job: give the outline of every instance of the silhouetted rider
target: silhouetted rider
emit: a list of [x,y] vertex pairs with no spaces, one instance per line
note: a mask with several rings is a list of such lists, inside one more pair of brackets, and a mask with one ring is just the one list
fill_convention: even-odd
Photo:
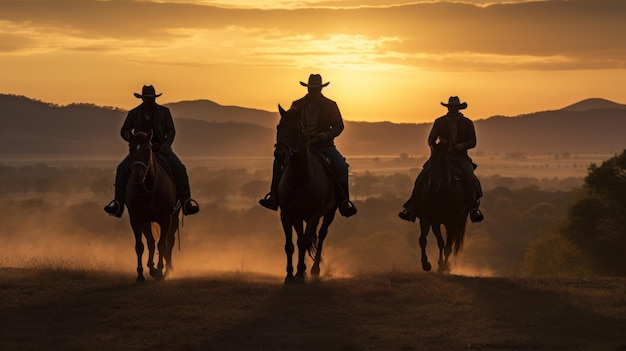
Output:
[[[330,83],[322,83],[322,77],[318,74],[310,74],[308,83],[300,82],[301,85],[308,88],[308,93],[302,98],[293,102],[290,109],[302,117],[305,129],[309,139],[320,138],[317,142],[311,145],[312,149],[318,151],[330,159],[331,167],[342,191],[337,191],[336,200],[340,213],[346,217],[354,215],[357,211],[353,203],[349,200],[348,177],[348,165],[343,157],[334,144],[334,138],[340,135],[344,128],[343,120],[336,102],[325,97],[320,91]],[[278,185],[282,172],[281,165],[274,159],[271,187],[270,192],[258,202],[263,206],[273,210],[278,210],[277,193]]]
[[[474,178],[474,166],[472,161],[468,154],[467,150],[476,147],[476,135],[473,122],[462,114],[460,110],[467,108],[467,103],[461,103],[457,96],[451,96],[447,104],[442,102],[441,105],[448,107],[448,113],[445,115],[436,119],[434,123],[428,138],[428,144],[431,148],[438,140],[447,140],[451,142],[453,149],[451,156],[451,162],[457,166],[461,171],[468,204],[467,205],[470,210],[470,218],[472,222],[480,222],[485,218],[478,207],[477,194],[477,190]],[[426,172],[428,167],[425,167],[417,177],[412,194],[408,201],[403,205],[404,209],[398,214],[400,218],[414,223],[419,212],[419,195],[425,184]]]
[[[130,142],[133,133],[144,132],[152,136],[151,142],[153,146],[153,152],[164,155],[168,164],[174,171],[174,176],[182,206],[183,213],[188,216],[196,213],[200,210],[197,202],[191,198],[188,175],[185,167],[171,148],[176,133],[174,124],[169,108],[156,104],[156,98],[162,95],[155,92],[155,88],[151,85],[142,87],[142,94],[134,93],[135,97],[142,99],[142,104],[129,111],[121,130],[120,134],[125,141]],[[131,163],[130,155],[127,155],[117,168],[115,183],[115,198],[103,209],[109,214],[119,218],[123,214],[125,202],[125,186],[130,173]]]

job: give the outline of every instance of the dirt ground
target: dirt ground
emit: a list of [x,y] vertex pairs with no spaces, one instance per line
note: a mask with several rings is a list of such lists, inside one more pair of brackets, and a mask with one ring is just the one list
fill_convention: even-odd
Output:
[[164,347],[174,350],[626,350],[626,278],[565,279],[482,278],[420,273],[391,272],[383,274],[362,274],[353,278],[311,281],[298,285],[285,286],[280,278],[241,273],[208,273],[202,276],[136,283],[132,273],[57,269],[0,268],[0,350],[145,350]]

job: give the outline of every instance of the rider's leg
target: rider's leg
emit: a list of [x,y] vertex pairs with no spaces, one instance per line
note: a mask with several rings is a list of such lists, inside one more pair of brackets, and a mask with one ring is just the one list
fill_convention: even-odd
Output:
[[349,199],[348,165],[345,160],[345,159],[335,147],[324,147],[319,149],[320,152],[329,158],[336,180],[338,183],[336,194],[336,200],[340,212],[342,216],[349,217],[356,214],[357,210],[353,203]]
[[419,209],[419,205],[420,195],[426,181],[426,165],[416,178],[411,196],[405,203],[403,206],[405,208],[397,215],[402,219],[413,222],[415,222],[418,214]]
[[129,155],[127,155],[118,166],[116,171],[115,184],[115,192],[114,199],[103,209],[112,216],[120,218],[123,214],[125,202],[125,185],[128,178],[129,171],[131,166],[131,161]]
[[275,211],[278,209],[277,192],[278,186],[282,173],[282,169],[279,163],[274,159],[273,163],[271,184],[270,188],[270,192],[262,199],[259,202],[262,206]]
[[477,194],[474,178],[473,165],[471,161],[463,159],[455,162],[461,170],[463,175],[463,179],[467,200],[467,205],[470,211],[470,218],[472,222],[478,222],[483,221],[484,217],[478,207]]
[[191,198],[189,179],[184,165],[173,151],[169,151],[166,156],[167,162],[175,170],[175,180],[179,193],[179,197],[181,200],[183,213],[186,215],[191,215],[196,213],[199,211],[199,207],[196,201]]

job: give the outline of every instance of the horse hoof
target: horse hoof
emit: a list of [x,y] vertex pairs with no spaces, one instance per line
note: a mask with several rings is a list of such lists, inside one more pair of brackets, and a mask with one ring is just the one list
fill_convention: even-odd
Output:
[[138,275],[136,279],[136,282],[141,283],[145,282],[145,279],[143,275]]
[[294,276],[292,275],[287,275],[284,281],[284,284],[290,284],[294,282]]
[[428,262],[422,262],[422,266],[423,270],[428,272],[431,271],[432,267],[432,265]]
[[149,272],[151,277],[156,277],[158,275],[158,271],[153,267],[149,267]]
[[320,269],[318,266],[317,268],[313,268],[311,269],[311,273],[312,277],[319,277],[320,275]]
[[450,273],[450,269],[448,265],[443,265],[438,267],[438,273],[445,274],[446,274]]

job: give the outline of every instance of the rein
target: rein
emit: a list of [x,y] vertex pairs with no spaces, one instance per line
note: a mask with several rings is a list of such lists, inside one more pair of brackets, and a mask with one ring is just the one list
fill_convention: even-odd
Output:
[[[144,171],[143,177],[140,183],[142,185],[143,189],[146,193],[152,193],[154,198],[155,191],[157,187],[158,179],[158,174],[155,169],[154,164],[154,157],[151,151],[150,156],[147,164],[141,161],[134,161],[131,166],[131,168],[138,165],[143,167]],[[146,186],[146,177],[151,170],[154,176],[154,183],[152,189],[148,189]]]
[[300,125],[300,134],[297,141],[295,148],[283,141],[277,141],[276,146],[280,145],[284,145],[289,151],[289,155],[290,157],[315,143],[321,140],[317,136],[303,143],[303,139],[306,139],[306,136],[303,123],[300,119],[299,121]]

